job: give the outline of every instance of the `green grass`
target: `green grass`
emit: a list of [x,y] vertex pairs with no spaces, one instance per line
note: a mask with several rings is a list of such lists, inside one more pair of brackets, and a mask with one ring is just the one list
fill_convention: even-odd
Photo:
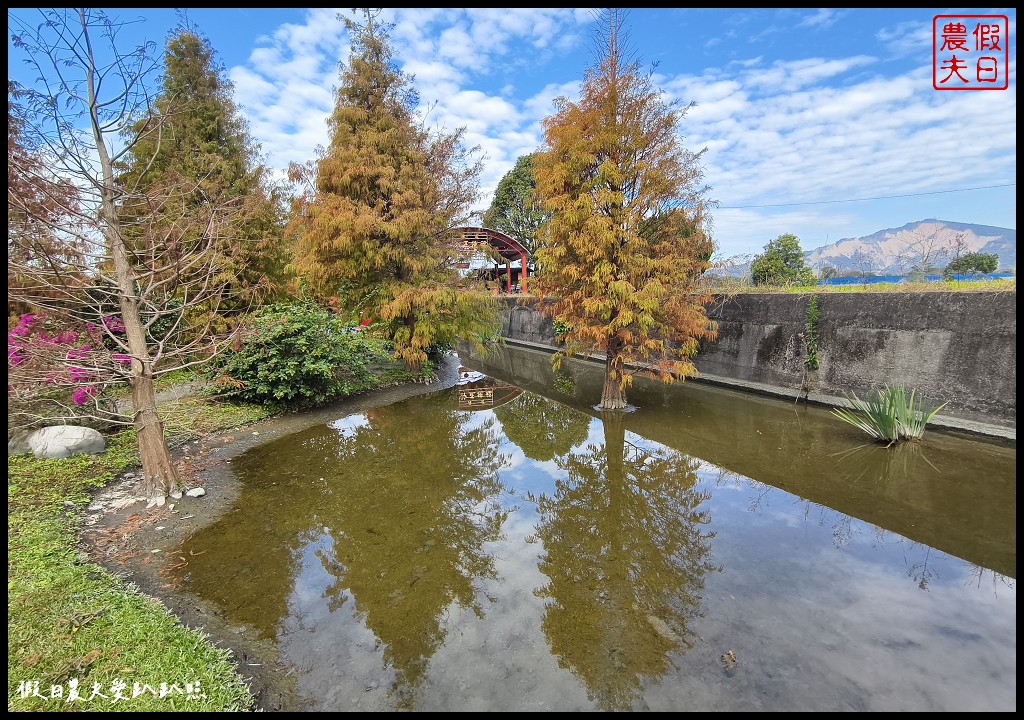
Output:
[[221,430],[236,427],[265,419],[275,414],[272,410],[254,404],[221,402],[213,399],[193,395],[160,404],[160,415],[164,422],[168,445],[173,448],[208,434]]
[[[108,438],[108,449],[103,455],[51,460],[37,459],[30,455],[8,456],[8,711],[219,711],[255,709],[253,698],[227,651],[215,647],[203,633],[182,627],[161,603],[141,594],[79,554],[76,533],[76,517],[89,502],[90,492],[111,482],[120,472],[139,465],[134,429],[127,428]],[[220,403],[189,396],[159,405],[169,445],[175,446],[202,435],[266,418],[269,413],[261,407]],[[79,692],[90,698],[95,683],[105,698],[67,702],[70,681],[77,680]],[[112,685],[125,681],[124,699],[111,704]],[[41,697],[24,693],[22,683],[37,683]],[[146,691],[132,698],[135,683],[154,688],[157,697]],[[172,693],[160,698],[160,683],[167,683]],[[61,687],[63,698],[51,698],[51,687]],[[189,695],[185,684],[199,681],[199,686]],[[175,683],[182,693],[172,692]]]
[[[137,462],[133,433],[124,432],[110,439],[108,452],[100,456],[80,456],[59,460],[42,460],[26,455],[8,457],[8,711],[217,711],[253,709],[253,699],[227,651],[214,647],[202,633],[182,627],[158,601],[145,597],[98,566],[83,559],[77,550],[75,518],[89,500],[89,492],[111,481],[117,473]],[[161,681],[185,690],[185,684],[199,681],[194,697],[176,693],[160,698],[146,692],[133,699],[133,684],[150,685],[158,694]],[[76,681],[84,700],[67,703],[70,681]],[[111,703],[113,684],[125,682],[124,700]],[[38,683],[40,698],[20,691],[25,682],[32,688]],[[109,699],[90,698],[94,685]],[[61,687],[62,698],[50,698],[53,686]]]

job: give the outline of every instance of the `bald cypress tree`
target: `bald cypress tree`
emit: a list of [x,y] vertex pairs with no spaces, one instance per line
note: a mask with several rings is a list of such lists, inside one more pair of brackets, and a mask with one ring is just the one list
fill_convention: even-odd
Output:
[[612,9],[602,14],[598,63],[586,71],[579,100],[558,99],[555,113],[544,120],[546,147],[534,157],[534,177],[550,217],[536,255],[541,270],[531,287],[535,293],[555,300],[540,306],[566,328],[564,350],[555,360],[580,352],[604,354],[607,369],[600,407],[619,410],[627,405],[624,392],[636,367],[643,366],[665,382],[697,375],[692,360],[700,339],[714,339],[716,328],[704,311],[711,297],[699,278],[708,268],[713,245],[706,228],[700,156],[682,146],[678,129],[686,110],[667,104],[647,74],[642,73],[625,49],[624,10]]
[[[89,328],[90,344],[43,359],[68,375],[72,361],[79,377],[46,372],[45,384],[90,382],[80,411],[61,414],[62,420],[88,416],[133,424],[136,433],[146,493],[155,504],[182,495],[156,399],[155,381],[161,374],[196,365],[215,355],[228,340],[212,325],[237,282],[225,260],[240,255],[238,227],[246,221],[247,202],[257,193],[239,194],[231,186],[245,183],[236,170],[247,165],[224,160],[233,138],[230,114],[205,116],[198,102],[208,89],[200,82],[180,90],[171,89],[175,71],[166,72],[156,106],[149,80],[158,69],[149,42],[126,52],[118,44],[118,32],[125,26],[96,8],[39,9],[40,23],[12,20],[12,40],[38,78],[18,91],[25,111],[17,116],[27,149],[46,161],[45,170],[32,161],[9,166],[9,173],[29,183],[34,196],[12,198],[21,228],[33,238],[37,227],[48,228],[52,235],[9,259],[24,282],[8,290],[12,298],[59,317],[73,326]],[[127,414],[103,406],[96,387],[125,381],[131,387],[131,408]],[[211,121],[187,133],[189,113]],[[203,140],[202,130],[218,130],[217,136]],[[181,162],[196,153],[196,163]]]
[[[128,189],[122,211],[130,239],[136,217],[147,217],[146,233],[164,232],[172,249],[178,243],[185,252],[198,241],[214,218],[210,214],[230,208],[233,222],[220,241],[217,282],[224,290],[214,299],[219,312],[243,311],[257,303],[274,299],[283,293],[287,255],[284,239],[284,210],[280,188],[275,185],[269,169],[258,159],[259,150],[233,98],[233,85],[216,62],[216,54],[209,41],[189,25],[181,25],[169,35],[164,54],[164,72],[160,90],[149,113],[136,123],[135,130],[141,139],[133,146],[121,168],[119,183]],[[148,198],[160,194],[172,200],[166,204],[164,223],[155,222]],[[159,125],[160,132],[146,132],[146,127]]]
[[39,274],[59,276],[63,274],[74,276],[81,283],[83,275],[78,269],[84,264],[87,247],[68,233],[60,233],[58,229],[75,223],[75,214],[79,211],[78,191],[73,184],[53,173],[41,148],[34,146],[25,134],[26,110],[20,103],[24,91],[16,82],[8,80],[8,320],[33,311],[33,303],[25,298],[41,293],[55,301],[61,294],[50,278],[48,282],[30,278]]
[[351,56],[342,69],[335,108],[329,120],[330,142],[315,168],[315,189],[306,202],[300,204],[290,229],[298,239],[293,267],[307,287],[324,297],[338,297],[343,306],[371,315],[394,343],[396,355],[411,368],[419,368],[432,347],[453,344],[459,336],[474,341],[495,330],[497,315],[493,299],[481,289],[472,287],[456,271],[453,245],[448,233],[468,218],[470,204],[476,199],[480,166],[462,144],[463,131],[432,134],[417,123],[414,113],[417,100],[411,81],[393,63],[387,28],[378,23],[376,13],[366,10],[364,24],[342,17],[351,36]]

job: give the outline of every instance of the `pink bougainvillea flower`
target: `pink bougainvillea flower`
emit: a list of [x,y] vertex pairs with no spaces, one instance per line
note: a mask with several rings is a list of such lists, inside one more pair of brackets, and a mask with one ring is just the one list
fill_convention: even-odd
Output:
[[119,316],[108,316],[103,318],[103,324],[109,330],[114,333],[123,333],[125,330],[125,326],[122,320]]
[[91,345],[84,345],[82,346],[70,349],[67,353],[67,359],[72,360],[76,360],[85,359],[91,349]]
[[89,402],[90,398],[94,396],[97,392],[97,387],[90,385],[76,388],[72,395],[73,402],[78,405],[83,405]]

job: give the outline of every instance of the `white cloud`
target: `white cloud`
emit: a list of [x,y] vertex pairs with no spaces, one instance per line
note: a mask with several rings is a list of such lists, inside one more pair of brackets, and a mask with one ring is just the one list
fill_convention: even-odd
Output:
[[312,158],[316,147],[328,142],[326,120],[334,105],[333,89],[338,83],[338,60],[347,54],[346,32],[335,10],[319,8],[308,11],[304,24],[285,23],[270,35],[261,38],[262,45],[252,51],[246,65],[230,68],[229,76],[235,85],[236,100],[248,119],[252,133],[260,142],[268,163],[280,172],[291,162],[304,162]]
[[768,68],[751,71],[747,79],[752,86],[776,90],[794,91],[801,88],[844,73],[853,68],[869,65],[875,62],[874,58],[864,55],[849,58],[835,59],[811,58],[794,61],[777,61]]
[[[704,159],[712,198],[724,206],[714,212],[719,251],[756,252],[781,232],[839,235],[874,231],[881,227],[843,228],[861,213],[856,205],[799,205],[1005,182],[1015,176],[1016,113],[1014,92],[942,93],[931,88],[930,22],[881,27],[874,37],[888,47],[889,57],[864,54],[769,61],[766,55],[691,73],[667,74],[663,63],[655,80],[674,99],[697,102],[681,123],[686,148],[707,150]],[[555,97],[577,98],[581,79],[572,72],[547,76],[552,82],[522,95],[520,77],[549,57],[562,57],[565,46],[581,48],[591,15],[588,9],[405,8],[384,10],[382,20],[395,23],[392,35],[396,62],[414,78],[429,125],[446,130],[465,127],[467,144],[479,147],[485,159],[481,202],[485,207],[496,184],[521,155],[537,150],[543,142],[542,120],[553,112]],[[313,9],[302,24],[282,25],[240,66],[230,69],[238,100],[275,168],[312,159],[315,146],[328,143],[326,119],[333,108],[339,61],[348,58],[347,34],[333,9]],[[839,15],[825,8],[791,20],[824,31]],[[920,53],[923,62],[895,73],[892,61],[901,52]],[[809,249],[824,239],[803,237]],[[786,208],[750,208],[750,206],[788,204]]]
[[877,39],[887,45],[891,53],[896,56],[906,55],[917,52],[925,52],[930,54],[933,40],[931,18],[917,22],[905,22],[889,27],[880,28],[875,35]]
[[842,15],[842,13],[837,12],[832,8],[818,8],[815,14],[805,17],[800,21],[799,26],[804,27],[827,28],[834,24]]
[[[497,95],[489,95],[470,83],[502,66],[538,60],[582,42],[579,31],[591,19],[588,11],[569,9],[490,8],[463,10],[451,8],[385,8],[378,21],[393,24],[390,34],[396,62],[412,79],[428,126],[449,131],[464,126],[468,146],[479,146],[487,159],[481,185],[487,196],[520,155],[534,151],[541,142],[540,119],[552,110],[551,100],[558,95],[576,90],[576,83],[546,87],[541,92],[517,102],[513,85],[501,89]],[[338,62],[348,59],[347,33],[335,9],[309,10],[305,23],[282,25],[251,52],[247,64],[230,69],[238,100],[273,167],[282,170],[292,161],[303,162],[313,157],[316,146],[328,144],[326,120],[334,107],[334,89],[339,82]]]
[[241,67],[235,67],[231,71],[229,76],[234,85],[236,97],[245,99],[248,104],[257,104],[273,97],[276,93],[275,85],[247,68]]
[[580,85],[580,81],[572,81],[561,84],[548,84],[540,92],[524,101],[524,108],[530,116],[534,117],[538,122],[554,112],[554,101],[561,96],[573,100],[577,98]]
[[[837,228],[833,243],[856,214],[854,205],[827,205],[800,207],[799,203],[857,199],[981,185],[1015,176],[1015,103],[1010,93],[938,93],[931,88],[930,66],[890,77],[875,71],[873,58],[860,56],[828,60],[775,63],[768,73],[761,67],[734,67],[732,76],[679,76],[664,83],[673,95],[690,94],[698,103],[682,124],[688,148],[708,147],[705,162],[712,197],[724,207],[713,211],[721,255],[760,250],[765,242],[783,232],[796,232],[801,228]],[[872,73],[849,84],[834,85],[835,76],[854,68],[868,68]],[[824,242],[824,238],[804,238],[806,250]],[[773,209],[748,207],[755,205],[786,205],[791,207]]]

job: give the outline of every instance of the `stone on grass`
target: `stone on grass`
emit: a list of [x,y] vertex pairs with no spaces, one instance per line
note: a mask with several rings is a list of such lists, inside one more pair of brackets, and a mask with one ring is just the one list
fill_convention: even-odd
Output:
[[40,458],[56,459],[65,458],[78,454],[99,454],[105,451],[105,441],[102,435],[95,429],[82,426],[63,425],[43,428],[31,433],[27,439],[28,444],[35,457]]

